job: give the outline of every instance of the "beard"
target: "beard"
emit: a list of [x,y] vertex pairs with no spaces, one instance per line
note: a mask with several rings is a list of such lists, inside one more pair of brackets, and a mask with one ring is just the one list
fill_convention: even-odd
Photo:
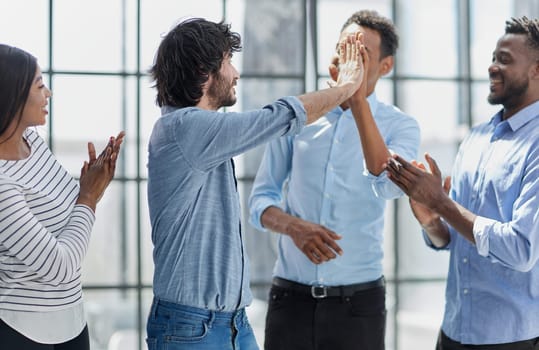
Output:
[[212,102],[212,105],[217,108],[231,106],[235,104],[237,100],[233,90],[234,80],[230,81],[225,80],[227,79],[218,72],[214,75],[214,79],[208,89],[208,94],[209,98]]
[[487,99],[490,104],[495,105],[500,104],[506,107],[510,107],[518,103],[520,97],[524,95],[527,91],[529,87],[529,82],[527,79],[507,81],[506,82],[504,78],[504,89],[501,94],[497,95],[492,92],[489,94]]

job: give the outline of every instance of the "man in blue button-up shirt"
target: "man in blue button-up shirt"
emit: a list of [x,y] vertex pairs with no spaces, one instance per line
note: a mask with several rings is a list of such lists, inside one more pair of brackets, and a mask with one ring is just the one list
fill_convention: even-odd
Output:
[[[385,104],[378,100],[374,91],[378,79],[392,70],[398,39],[393,23],[373,11],[360,11],[351,16],[342,27],[341,41],[350,33],[362,32],[369,58],[366,81],[352,98],[297,134],[281,138],[268,144],[255,180],[250,200],[251,222],[261,230],[271,230],[279,233],[278,252],[266,321],[265,350],[342,349],[383,350],[385,323],[385,289],[382,276],[382,251],[384,211],[387,200],[403,195],[400,189],[389,181],[382,167],[391,152],[401,153],[415,158],[420,140],[417,121],[393,106]],[[336,65],[330,67],[330,75],[335,76]]]
[[179,24],[165,36],[159,47],[151,72],[157,88],[157,102],[162,108],[162,117],[155,123],[149,142],[148,177],[148,200],[154,248],[154,298],[147,324],[149,349],[254,350],[258,347],[243,310],[250,302],[248,263],[240,223],[240,211],[232,158],[256,146],[284,135],[297,134],[302,128],[350,97],[361,84],[364,73],[363,61],[367,55],[360,36],[350,35],[340,46],[340,59],[345,62],[332,88],[295,97],[283,98],[261,109],[243,113],[218,113],[220,107],[233,105],[236,100],[234,88],[240,75],[230,61],[233,53],[241,49],[239,34],[230,31],[229,25],[198,19],[190,19]]
[[426,242],[436,249],[448,249],[451,253],[447,284],[445,313],[437,348],[441,350],[478,349],[539,350],[539,91],[539,21],[522,18],[507,21],[504,35],[498,41],[489,70],[490,84],[489,103],[504,106],[489,122],[474,127],[462,143],[454,165],[450,186],[447,180],[444,185],[450,196],[443,191],[440,172],[434,160],[426,155],[431,172],[427,172],[423,163],[409,163],[399,156],[394,157],[402,164],[388,163],[390,176],[410,197],[413,211],[424,230]]

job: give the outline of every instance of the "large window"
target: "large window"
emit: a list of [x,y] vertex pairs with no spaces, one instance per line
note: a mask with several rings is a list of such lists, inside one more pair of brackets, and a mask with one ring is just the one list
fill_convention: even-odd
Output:
[[[0,0],[0,42],[18,46],[36,55],[53,93],[48,124],[38,130],[46,139],[62,164],[77,178],[86,155],[86,141],[93,141],[101,149],[109,136],[125,129],[127,136],[116,178],[97,208],[97,219],[83,271],[85,307],[90,328],[92,348],[96,350],[145,349],[145,323],[152,296],[151,288],[153,271],[149,221],[146,200],[146,148],[152,125],[161,113],[155,104],[155,93],[147,73],[162,35],[182,18],[195,16],[217,21],[224,19],[242,35],[244,50],[233,59],[242,76],[238,86],[238,103],[230,109],[241,111],[259,107],[281,96],[294,95],[326,85],[328,65],[343,23],[350,14],[362,8],[374,9],[393,19],[399,30],[401,40],[394,70],[379,82],[377,92],[379,99],[395,104],[418,120],[422,131],[421,154],[427,150],[438,160],[444,173],[449,173],[459,141],[471,125],[489,118],[498,107],[486,104],[488,89],[487,68],[498,37],[503,33],[504,21],[512,16],[539,17],[539,4],[534,0],[217,0],[191,1],[165,0]],[[441,322],[448,257],[447,253],[430,251],[423,243],[419,228],[410,211],[406,198],[388,203],[385,233],[385,275],[388,282],[387,306],[388,312],[387,349],[432,349]],[[248,311],[258,339],[262,347],[266,298],[275,256],[275,235],[255,231],[244,219],[255,301]],[[246,219],[247,199],[262,151],[259,147],[237,158],[240,195]]]

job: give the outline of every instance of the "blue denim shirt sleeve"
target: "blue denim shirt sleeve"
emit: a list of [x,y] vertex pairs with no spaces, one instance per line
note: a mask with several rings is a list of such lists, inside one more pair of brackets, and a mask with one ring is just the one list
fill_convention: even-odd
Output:
[[281,207],[283,199],[282,192],[283,185],[288,177],[291,168],[292,154],[292,140],[288,137],[282,137],[267,144],[266,148],[257,173],[249,200],[250,216],[250,223],[259,230],[266,231],[260,220],[265,209],[271,206]]
[[[174,136],[187,161],[196,169],[202,171],[207,171],[227,160],[274,138],[276,133],[282,135],[292,135],[300,131],[306,121],[306,111],[297,97],[285,97],[258,110],[239,113],[233,112],[224,113],[193,108],[186,112],[183,118],[178,119]],[[294,116],[292,120],[285,118],[280,118],[281,122],[276,124],[275,115],[288,114]]]
[[478,253],[517,271],[526,272],[532,270],[539,260],[539,217],[538,213],[539,203],[539,162],[539,148],[535,147],[527,157],[530,161],[526,167],[526,171],[521,183],[518,183],[520,194],[514,202],[501,205],[511,206],[512,216],[510,221],[504,222],[481,216],[477,217],[473,227],[473,231],[476,242]]

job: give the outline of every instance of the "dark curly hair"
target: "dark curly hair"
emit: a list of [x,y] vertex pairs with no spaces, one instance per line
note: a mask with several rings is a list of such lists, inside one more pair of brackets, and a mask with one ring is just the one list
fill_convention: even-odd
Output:
[[354,23],[360,26],[374,30],[380,34],[381,37],[380,60],[388,56],[394,56],[398,47],[399,38],[397,34],[395,26],[391,20],[382,16],[377,12],[373,10],[361,10],[351,15],[341,28],[341,33],[348,26]]
[[226,55],[241,51],[241,39],[239,34],[230,30],[230,25],[222,22],[216,23],[200,18],[192,18],[178,24],[163,39],[158,49],[154,64],[149,71],[157,89],[156,103],[160,106],[167,105],[175,107],[186,107],[196,105],[202,96],[202,86],[208,79],[210,75],[218,72]]
[[[22,112],[28,98],[31,87],[38,67],[36,58],[24,50],[4,44],[0,44],[0,135],[4,136],[4,134],[15,119],[20,123]],[[8,139],[13,135],[8,135],[4,140]]]
[[511,18],[511,20],[506,21],[505,34],[524,34],[527,38],[528,47],[534,50],[539,50],[539,19],[529,19],[525,16],[518,18]]

